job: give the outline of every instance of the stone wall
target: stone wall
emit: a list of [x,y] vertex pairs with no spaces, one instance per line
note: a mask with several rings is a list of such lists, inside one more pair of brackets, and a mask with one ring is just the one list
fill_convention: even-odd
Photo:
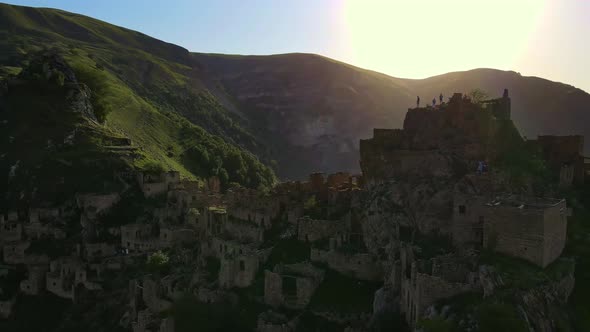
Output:
[[30,246],[30,242],[26,241],[21,242],[14,242],[3,246],[3,257],[4,263],[16,265],[17,264],[26,264],[26,257],[25,250]]
[[28,274],[26,279],[22,280],[19,287],[21,291],[25,294],[30,295],[37,295],[41,290],[45,289],[45,285],[46,283],[45,278],[47,270],[48,269],[46,265],[39,265],[35,266],[27,266]]
[[565,200],[561,200],[559,203],[544,210],[544,247],[543,262],[542,266],[544,267],[550,264],[558,258],[559,258],[565,247],[567,236],[567,206]]
[[116,250],[115,245],[103,242],[99,243],[84,243],[84,257],[87,259],[91,259],[108,257],[116,255]]
[[129,224],[121,226],[121,246],[132,251],[143,252],[160,249],[159,237],[156,237],[153,233],[152,226],[144,224]]
[[255,242],[260,243],[264,241],[264,228],[260,227],[255,224],[251,222],[239,220],[232,219],[228,219],[224,227],[224,231],[231,237],[239,241],[246,242]]
[[492,208],[488,208],[485,215],[483,245],[496,251],[516,257],[522,258],[540,266],[546,266],[544,262],[545,243],[544,232],[544,215],[543,210],[535,209],[519,209],[518,207],[502,206],[497,206]]
[[232,207],[228,209],[228,215],[232,217],[243,221],[252,223],[256,225],[265,229],[270,228],[272,224],[271,221],[276,216],[272,212],[268,210],[263,208],[241,207]]
[[25,225],[25,232],[29,238],[33,239],[37,239],[45,237],[49,237],[57,240],[61,240],[66,238],[66,234],[60,227],[49,224],[44,224],[40,222],[32,222]]
[[224,288],[231,288],[235,287],[242,288],[250,286],[253,282],[260,267],[267,259],[270,253],[271,249],[267,249],[247,254],[241,254],[234,255],[230,254],[222,256],[218,279],[219,281],[219,285]]
[[180,183],[180,172],[171,171],[169,172],[165,172],[154,174],[153,173],[141,172],[137,174],[137,179],[141,189],[146,197],[152,197],[166,192],[171,186],[176,185]]
[[567,229],[567,209],[565,200],[560,200],[511,197],[507,199],[492,199],[480,196],[474,196],[455,194],[452,227],[453,244],[457,247],[485,247],[509,255],[527,260],[537,265],[545,267],[559,257],[565,245]]
[[[451,175],[454,167],[451,157],[464,163],[487,159],[495,153],[489,143],[497,129],[496,117],[499,113],[490,108],[483,108],[458,94],[456,98],[435,108],[431,107],[409,109],[404,120],[403,130],[375,129],[373,138],[360,141],[360,151],[361,167],[365,184],[369,186],[391,178],[402,177],[409,174],[439,177]],[[509,97],[501,98],[503,106],[509,105]]]
[[[291,309],[304,309],[309,303],[313,294],[323,279],[324,275],[323,271],[314,267],[307,263],[299,263],[290,265],[278,265],[271,271],[265,269],[265,282],[264,297],[265,303],[271,306],[276,307],[282,306]],[[290,286],[285,286],[286,282]]]
[[348,254],[334,250],[325,250],[314,248],[311,249],[311,260],[314,262],[318,262],[327,264],[329,268],[343,274],[357,279],[373,281],[378,281],[383,280],[384,277],[382,267],[380,263],[376,257],[368,253],[354,253]]
[[[561,175],[562,167],[566,165],[572,168],[573,176],[573,182],[578,183],[583,183],[585,175],[584,159],[583,155],[584,149],[584,137],[580,135],[559,136],[548,135],[544,136],[538,136],[537,141],[530,141],[534,144],[536,143],[540,148],[550,168],[557,174]],[[566,176],[563,185],[567,187],[569,180]]]
[[465,195],[455,192],[453,199],[452,235],[453,245],[460,247],[470,247],[481,248],[483,245],[483,236],[485,216],[487,214],[485,204],[486,200],[484,197],[472,195]]
[[364,181],[365,185],[370,187],[387,179],[391,179],[400,178],[408,176],[420,176],[447,177],[452,174],[452,161],[449,155],[440,152],[436,150],[422,150],[418,151],[410,150],[390,150],[375,146],[368,142],[364,143],[361,140],[361,168],[363,172]]
[[23,229],[21,224],[16,222],[0,221],[0,244],[8,242],[20,241],[22,238]]
[[242,243],[232,240],[225,239],[214,237],[201,243],[201,254],[205,257],[215,257],[221,260],[221,259],[227,255],[243,255],[257,252],[255,245],[247,243]]
[[[423,316],[425,309],[439,300],[452,297],[462,293],[479,290],[480,288],[477,272],[473,272],[454,256],[443,257],[438,258],[440,262],[446,262],[447,265],[454,265],[453,267],[447,266],[445,271],[440,270],[434,271],[431,267],[437,266],[433,262],[423,261],[405,262],[406,266],[402,268],[401,274],[400,305],[401,311],[404,313],[407,323],[412,326]],[[448,272],[453,272],[450,276],[452,280],[446,279]],[[409,276],[405,269],[410,269]],[[461,271],[461,276],[455,273]],[[439,274],[433,276],[433,272]]]
[[338,234],[345,234],[349,228],[348,224],[342,221],[320,220],[313,219],[306,217],[298,219],[298,239],[301,241],[312,242]]
[[77,195],[76,199],[78,207],[83,210],[87,217],[92,219],[98,215],[108,210],[115,204],[119,201],[120,197],[118,193],[102,194],[83,194]]
[[146,306],[153,312],[160,312],[165,310],[171,307],[171,302],[162,298],[164,292],[163,291],[161,286],[158,281],[153,280],[146,277],[141,282],[142,286],[141,291],[141,297]]

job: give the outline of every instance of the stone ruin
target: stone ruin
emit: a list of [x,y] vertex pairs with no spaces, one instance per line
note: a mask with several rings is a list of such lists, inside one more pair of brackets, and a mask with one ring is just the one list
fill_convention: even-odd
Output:
[[455,245],[459,247],[471,246],[478,248],[486,248],[512,256],[524,259],[542,267],[546,267],[560,256],[565,246],[567,231],[567,208],[565,199],[559,199],[528,197],[520,197],[513,195],[507,195],[492,197],[455,195],[454,202],[452,229],[452,238]]
[[526,143],[540,150],[550,169],[554,175],[558,176],[560,187],[564,188],[568,188],[575,184],[579,184],[583,183],[587,172],[586,160],[589,158],[583,156],[584,148],[584,137],[580,135],[559,136],[549,135],[543,135],[534,140],[528,140]]
[[316,289],[322,281],[324,277],[324,271],[315,267],[309,263],[298,263],[287,265],[276,265],[272,271],[265,269],[264,294],[264,302],[273,307],[283,307],[291,309],[303,309],[308,305]]

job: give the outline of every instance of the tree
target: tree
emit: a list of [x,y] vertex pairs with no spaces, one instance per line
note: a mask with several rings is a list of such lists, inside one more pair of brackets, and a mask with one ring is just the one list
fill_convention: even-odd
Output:
[[469,96],[473,103],[480,103],[485,100],[489,99],[489,94],[483,90],[478,88],[475,89],[471,90],[468,94],[468,98]]

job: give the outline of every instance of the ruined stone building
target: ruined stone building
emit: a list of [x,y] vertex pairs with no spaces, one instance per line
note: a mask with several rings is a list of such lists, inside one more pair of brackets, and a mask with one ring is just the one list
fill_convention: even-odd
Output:
[[304,242],[314,242],[319,240],[328,238],[331,236],[342,235],[348,233],[350,229],[350,222],[343,220],[316,220],[306,216],[299,219],[297,223],[297,239]]
[[0,245],[5,243],[18,241],[22,239],[23,233],[23,228],[21,223],[14,221],[9,221],[4,219],[4,216],[0,216]]
[[192,242],[197,239],[197,234],[196,230],[189,227],[160,224],[149,224],[135,223],[121,226],[121,246],[135,252],[148,252]]
[[392,269],[392,274],[389,280],[391,286],[400,292],[400,308],[410,326],[414,326],[425,313],[426,309],[437,301],[467,292],[477,291],[481,288],[479,284],[476,259],[477,256],[471,254],[463,255],[448,255],[438,256],[428,259],[416,259],[411,246],[402,245],[400,249]]
[[180,173],[175,171],[171,171],[169,172],[152,173],[148,172],[141,172],[137,174],[137,180],[141,189],[146,197],[152,197],[167,192],[171,187],[173,185],[180,183]]
[[219,285],[223,288],[231,288],[235,287],[242,288],[252,285],[257,274],[270,255],[272,248],[269,248],[264,250],[244,251],[241,252],[233,250],[222,256],[220,260],[220,268],[218,278]]
[[569,187],[573,184],[578,184],[583,183],[586,173],[585,157],[583,156],[584,148],[584,137],[580,135],[559,136],[549,135],[543,135],[534,140],[527,141],[527,143],[536,147],[540,150],[550,169],[556,176],[559,176],[559,183],[561,187]]
[[60,297],[73,300],[75,299],[76,288],[81,286],[89,290],[98,290],[102,289],[101,285],[97,282],[99,271],[94,271],[87,269],[87,266],[77,258],[73,257],[62,257],[57,260],[51,261],[49,270],[46,274],[46,290]]
[[79,209],[83,211],[83,217],[93,221],[97,216],[106,211],[107,211],[121,199],[118,193],[101,194],[93,193],[88,193],[86,194],[80,194],[76,196],[76,202]]
[[460,160],[468,164],[481,160],[486,160],[492,157],[495,152],[489,141],[497,127],[497,122],[510,118],[510,99],[506,92],[503,97],[477,105],[456,92],[449,102],[436,108],[430,107],[408,109],[402,129],[374,129],[373,138],[360,140],[360,163],[365,185],[371,186],[384,180],[416,175],[434,177],[449,177],[453,174],[455,160]]
[[172,302],[166,298],[166,293],[165,288],[161,283],[147,276],[143,278],[131,280],[129,284],[130,303],[129,304],[130,309],[129,316],[131,328],[135,332],[174,332],[174,322],[172,318],[160,318],[159,313],[172,307]]
[[40,265],[31,265],[27,266],[27,277],[20,282],[20,289],[24,294],[33,295],[37,295],[41,291],[45,289],[46,282],[45,279],[46,273],[48,269],[48,265],[42,264]]
[[283,307],[291,309],[304,309],[309,303],[312,296],[324,277],[324,271],[315,267],[309,263],[299,263],[287,265],[276,265],[273,270],[265,270],[264,293],[264,300],[266,304],[275,307]]
[[488,248],[509,255],[527,260],[544,268],[560,256],[565,246],[567,230],[567,207],[564,199],[535,198],[506,195],[498,197],[466,196],[456,193],[454,200],[452,235],[454,244],[460,246],[472,246],[478,248]]

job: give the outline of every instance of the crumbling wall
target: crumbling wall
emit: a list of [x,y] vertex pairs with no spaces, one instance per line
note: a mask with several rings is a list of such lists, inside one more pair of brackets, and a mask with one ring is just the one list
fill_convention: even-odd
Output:
[[312,219],[307,217],[303,217],[298,220],[298,238],[300,241],[311,242],[319,240],[333,235],[340,234],[344,234],[347,230],[349,228],[348,224],[342,221],[320,220]]
[[282,305],[284,301],[282,291],[282,279],[280,274],[267,270],[265,270],[265,275],[264,300],[267,305],[274,307],[278,307]]
[[180,184],[180,172],[171,171],[169,172],[164,172],[156,174],[145,172],[141,172],[137,174],[137,179],[141,189],[146,197],[152,197],[166,192],[171,186]]
[[484,204],[485,198],[473,195],[465,195],[455,192],[453,199],[452,235],[453,245],[460,247],[483,247],[483,236],[485,216],[488,214]]
[[564,199],[558,204],[544,210],[544,248],[543,257],[544,257],[542,266],[545,267],[560,257],[562,252],[565,247],[567,236],[567,210],[566,201]]
[[[556,174],[560,174],[564,165],[572,168],[573,176],[573,182],[578,183],[584,183],[585,171],[583,154],[584,150],[584,137],[580,135],[559,136],[547,135],[537,137],[539,138],[535,141],[540,148],[549,166]],[[566,175],[564,185],[567,185],[569,180]]]
[[154,312],[160,312],[166,310],[171,307],[171,302],[161,298],[162,291],[160,285],[157,281],[145,277],[142,281],[142,290],[141,292],[143,301],[150,310]]
[[98,243],[84,243],[84,255],[87,259],[91,259],[108,257],[116,255],[116,250],[115,245],[103,242]]
[[118,193],[102,194],[93,194],[87,194],[77,195],[77,204],[80,209],[82,209],[88,218],[93,218],[111,208],[115,204],[119,201],[120,197]]
[[271,249],[245,254],[237,255],[227,255],[221,258],[221,264],[218,278],[220,286],[224,288],[228,288],[237,287],[242,288],[250,286],[253,282],[260,267],[267,259]]
[[0,244],[10,242],[20,241],[22,238],[23,229],[21,224],[16,222],[8,222],[0,221]]
[[3,257],[4,263],[13,265],[20,264],[26,264],[26,257],[25,250],[30,246],[30,242],[26,241],[21,242],[14,242],[3,246]]
[[224,227],[225,232],[231,237],[239,241],[248,242],[264,242],[264,228],[259,227],[255,225],[250,222],[245,221],[228,219]]
[[159,249],[160,245],[159,238],[152,234],[152,229],[151,225],[141,224],[129,224],[121,226],[121,246],[130,250],[140,252],[150,251]]
[[[265,303],[271,306],[276,307],[283,306],[290,309],[303,309],[308,305],[314,292],[322,281],[324,276],[324,271],[313,267],[308,263],[299,263],[290,265],[276,265],[272,272],[265,269],[265,291],[264,295]],[[284,281],[289,278],[291,285],[295,287],[295,293],[292,289],[286,293]]]
[[540,266],[545,266],[544,257],[545,248],[544,247],[545,240],[544,235],[544,214],[542,210],[536,209],[519,209],[518,207],[502,206],[495,206],[487,209],[484,225],[484,247],[512,256],[522,258]]
[[41,290],[45,289],[45,285],[46,283],[45,278],[47,270],[47,266],[43,265],[39,265],[35,266],[28,266],[28,275],[26,279],[22,280],[19,286],[20,290],[25,294],[30,295],[37,295]]

